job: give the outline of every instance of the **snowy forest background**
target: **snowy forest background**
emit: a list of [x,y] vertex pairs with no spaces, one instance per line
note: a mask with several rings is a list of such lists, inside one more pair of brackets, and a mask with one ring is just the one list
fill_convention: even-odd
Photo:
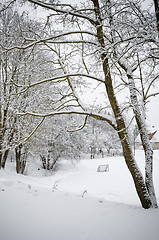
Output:
[[[77,100],[77,96],[74,96],[68,84],[69,79],[56,80],[56,75],[63,74],[67,65],[66,52],[59,53],[64,50],[62,46],[54,46],[58,49],[51,49],[46,43],[31,47],[32,48],[23,46],[27,34],[27,42],[33,38],[37,38],[40,33],[40,38],[50,34],[53,30],[48,26],[43,29],[44,25],[39,22],[34,20],[34,14],[28,15],[26,11],[19,13],[24,6],[16,8],[14,5],[11,7],[7,7],[1,14],[1,48],[3,55],[1,62],[1,106],[2,132],[3,136],[2,148],[4,149],[1,161],[3,169],[9,153],[9,151],[13,153],[15,147],[15,155],[11,158],[16,158],[17,169],[17,173],[23,173],[28,153],[37,154],[43,159],[50,162],[50,169],[59,158],[78,159],[82,153],[91,153],[91,149],[95,151],[103,148],[108,154],[111,148],[115,149],[120,148],[119,141],[114,131],[109,126],[93,119],[88,119],[86,123],[85,117],[68,115],[58,115],[58,111],[66,110],[79,109],[80,104]],[[20,117],[18,113],[27,112],[36,112],[43,115],[51,115],[50,112],[57,112],[57,117],[39,117],[34,116]],[[93,110],[101,111],[100,105],[95,106],[95,100],[92,99],[93,104],[88,103],[87,107]],[[78,77],[75,84],[81,93],[82,84],[84,84],[89,87],[87,83],[81,83]],[[78,63],[74,63],[72,67],[78,76],[79,68]],[[70,45],[71,55],[78,50],[72,50]],[[85,92],[86,103],[87,105],[87,89]],[[62,65],[62,58],[64,58],[65,66]],[[80,131],[77,130],[84,127],[86,125],[84,129]],[[75,61],[79,61],[77,55]],[[9,48],[12,44],[13,50]],[[9,51],[5,51],[8,47]],[[42,80],[43,84],[39,84]]]
[[[145,240],[158,240],[159,232],[158,224],[159,216],[159,149],[152,149],[150,134],[158,137],[159,123],[158,119],[159,91],[159,0],[135,0],[80,0],[0,0],[0,205],[0,239],[5,240],[68,240],[132,240],[136,239]],[[153,109],[155,115],[151,114]]]
[[[0,168],[5,169],[6,161],[14,161],[16,165],[16,172],[23,174],[30,156],[36,156],[41,162],[41,167],[48,170],[55,170],[58,163],[64,159],[73,160],[87,157],[94,158],[96,154],[103,157],[123,154],[127,166],[133,179],[135,187],[143,208],[157,208],[157,203],[153,181],[153,150],[149,140],[146,120],[147,110],[147,104],[151,98],[158,95],[159,25],[159,5],[157,0],[145,6],[143,1],[137,1],[93,0],[76,2],[72,1],[46,1],[30,0],[22,1],[2,1],[0,13],[0,64],[1,68],[0,83]],[[142,175],[134,157],[135,139],[139,134],[141,138],[141,143],[144,150],[145,168],[145,176]]]

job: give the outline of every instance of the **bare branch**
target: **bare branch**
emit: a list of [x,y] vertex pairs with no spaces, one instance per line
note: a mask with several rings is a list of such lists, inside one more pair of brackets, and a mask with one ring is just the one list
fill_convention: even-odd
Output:
[[[45,3],[38,0],[28,0],[29,2],[34,3],[34,4],[45,8],[46,9],[52,10],[56,12],[69,15],[77,17],[84,19],[85,19],[95,26],[96,25],[96,21],[93,21],[95,20],[89,17],[88,16],[88,15],[83,14],[76,11],[72,8],[71,10],[67,9],[64,9],[65,6],[67,7],[69,5],[65,5],[64,7],[64,4],[61,5],[55,4],[52,3],[52,4]],[[62,6],[61,8],[58,8],[58,6]]]
[[45,117],[43,118],[59,115],[68,115],[72,114],[79,115],[89,116],[95,119],[104,121],[108,122],[117,132],[117,127],[115,123],[115,119],[113,118],[109,115],[101,115],[103,114],[99,115],[98,113],[89,112],[79,111],[61,111],[57,112],[52,112],[44,114],[42,113],[27,112],[23,113],[17,113],[17,115],[22,116],[26,116],[28,115],[36,117]]
[[[7,48],[1,45],[1,47],[5,50],[4,53],[7,51],[10,51],[16,49],[25,49],[35,46],[37,44],[48,42],[53,43],[65,43],[65,41],[57,42],[59,41],[55,42],[57,41],[51,41],[51,40],[67,36],[77,34],[86,34],[96,37],[96,34],[92,33],[94,32],[84,31],[70,31],[68,32],[67,32],[53,36],[47,38],[36,40],[32,40],[31,39],[32,43],[25,45],[18,46],[14,46],[10,48]],[[70,43],[83,43],[83,42],[95,45],[97,45],[91,41],[74,40],[70,40],[70,41],[67,42]]]
[[0,13],[4,11],[10,7],[12,6],[10,5],[13,5],[16,1],[17,0],[13,0],[9,2],[8,5],[3,7],[0,11]]
[[71,130],[67,130],[67,132],[74,132],[82,130],[86,125],[88,116],[86,116],[84,122],[82,126],[77,129]]
[[155,97],[155,96],[159,95],[159,92],[155,92],[157,93],[153,93],[147,96],[146,99],[146,100],[151,97]]
[[39,123],[29,135],[29,136],[22,139],[20,139],[20,142],[19,140],[18,145],[23,142],[25,142],[29,140],[36,131],[41,125],[45,119],[45,117],[43,117],[41,121]]
[[[149,91],[152,85],[155,81],[155,80],[159,78],[158,74],[150,83],[145,94],[145,99],[149,98],[150,96],[154,96],[154,94],[151,94],[148,96]],[[156,95],[157,95],[157,94],[156,93]]]
[[[41,84],[57,80],[61,82],[64,81],[66,81],[66,78],[71,77],[82,77],[91,78],[100,82],[104,83],[105,82],[101,79],[97,78],[97,77],[86,74],[80,73],[77,73],[73,74],[66,74],[59,76],[58,76],[51,78],[45,79],[41,81],[31,84],[27,86],[25,86],[25,89],[24,89],[19,92],[13,95],[23,94],[22,93],[26,92],[29,88],[34,87]],[[54,82],[54,83],[58,83],[56,82],[58,81]]]

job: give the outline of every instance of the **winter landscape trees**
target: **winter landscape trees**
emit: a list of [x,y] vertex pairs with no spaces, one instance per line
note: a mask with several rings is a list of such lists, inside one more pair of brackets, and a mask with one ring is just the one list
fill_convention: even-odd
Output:
[[[28,57],[25,63],[26,69],[23,68],[21,75],[28,74],[23,81],[18,82],[11,77],[10,78],[15,86],[17,96],[24,101],[28,106],[17,108],[17,113],[13,115],[16,121],[30,121],[29,130],[27,125],[24,138],[19,135],[19,139],[15,143],[28,139],[37,128],[44,123],[47,117],[74,116],[82,116],[83,126],[87,123],[88,117],[99,120],[108,125],[118,134],[127,166],[131,174],[139,197],[143,208],[157,207],[157,203],[154,190],[152,173],[153,169],[153,151],[149,139],[145,121],[146,113],[146,104],[151,96],[155,96],[159,92],[151,90],[158,79],[158,37],[155,12],[151,13],[145,10],[141,4],[137,1],[92,0],[74,3],[66,3],[63,1],[49,1],[27,0],[24,4],[32,10],[34,6],[47,9],[46,18],[32,28],[22,32],[23,41],[19,42],[15,41],[8,45],[1,43],[2,53],[15,55],[16,51],[25,52]],[[136,124],[140,133],[142,143],[145,154],[145,180],[142,175],[139,168],[136,163],[129,137],[129,126],[132,122]],[[86,98],[88,93],[92,95],[88,105]],[[0,119],[5,120],[4,113],[1,112]],[[0,133],[3,137],[3,125],[1,120],[1,131]],[[5,147],[1,139],[0,145],[1,149]],[[130,117],[126,120],[125,116],[127,112]],[[1,106],[4,101],[0,100]],[[4,92],[0,98],[5,96]],[[17,1],[18,5],[22,1]],[[82,124],[78,124],[81,129]],[[28,16],[32,19],[33,16]]]
[[[18,50],[8,52],[1,48],[1,58],[0,62],[1,66],[0,96],[1,126],[0,130],[1,134],[1,149],[4,149],[0,156],[0,166],[5,167],[5,163],[8,155],[9,150],[6,145],[11,145],[15,138],[17,138],[19,133],[17,133],[17,123],[18,119],[14,114],[14,110],[19,108],[21,109],[24,102],[22,98],[19,101],[14,95],[17,91],[17,87],[16,87],[19,83],[19,79],[20,73],[22,66],[21,62],[22,62],[24,58],[22,52]],[[17,12],[10,9],[5,10],[7,11],[2,11],[0,20],[1,22],[1,46],[9,47],[12,44],[21,44],[22,39],[21,34],[19,22],[23,23]]]

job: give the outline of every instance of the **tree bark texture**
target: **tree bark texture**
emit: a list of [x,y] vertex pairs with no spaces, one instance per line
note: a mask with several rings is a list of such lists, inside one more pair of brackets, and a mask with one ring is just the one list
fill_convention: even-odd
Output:
[[[123,154],[125,159],[125,161],[134,181],[135,187],[143,208],[147,209],[153,206],[152,202],[150,197],[142,175],[134,158],[134,157],[130,144],[128,135],[123,117],[115,95],[109,67],[109,64],[107,56],[104,52],[103,54],[102,52],[101,57],[103,65],[103,70],[105,78],[105,84],[106,90],[112,109],[114,113],[117,125],[118,130],[118,134],[120,139],[123,150]],[[97,28],[97,35],[98,41],[102,49],[106,48],[105,47],[103,30],[102,25],[102,19],[100,13],[99,3],[98,0],[93,0],[94,5],[94,9],[97,21],[96,30]]]
[[154,0],[155,11],[156,19],[157,28],[158,32],[158,37],[159,35],[159,0]]
[[[106,53],[104,52],[106,48],[104,40],[104,34],[103,30],[101,13],[100,11],[99,0],[90,0],[94,6],[95,20],[91,17],[85,15],[87,14],[78,14],[78,11],[72,11],[68,12],[67,9],[62,8],[60,9],[56,8],[55,6],[50,4],[46,4],[40,1],[36,2],[35,0],[28,0],[28,1],[39,5],[46,8],[56,11],[61,14],[69,14],[78,18],[86,19],[88,21],[94,26],[96,27],[96,32],[98,43],[98,48],[101,53],[101,57],[105,82],[104,80],[107,95],[116,120],[118,134],[120,139],[123,150],[123,154],[125,159],[125,161],[134,181],[135,187],[143,208],[147,208],[154,207],[155,197],[153,195],[154,191],[153,190],[153,184],[151,181],[152,177],[150,173],[152,169],[152,164],[151,166],[153,154],[151,147],[147,141],[148,134],[144,131],[144,126],[138,113],[139,113],[136,107],[134,107],[134,111],[139,130],[141,130],[141,138],[143,138],[143,146],[145,151],[146,165],[146,182],[144,179],[138,167],[133,154],[128,135],[125,122],[123,117],[115,95],[109,64],[109,60]],[[158,17],[159,19],[158,10],[158,0],[154,0],[156,13],[157,23],[158,25]],[[104,2],[110,3],[110,1],[108,0]],[[132,95],[131,90],[129,95]],[[132,101],[134,96],[131,96]],[[111,37],[112,32],[110,32]]]
[[2,116],[2,112],[1,99],[1,95],[0,98],[0,170],[2,166],[4,168],[2,165],[4,164],[2,164],[3,160],[2,162],[3,156],[3,131]]
[[[1,102],[0,103],[0,170],[1,168],[2,154],[2,139],[3,135],[2,128],[2,120],[1,107]],[[1,101],[1,98],[0,100]]]
[[22,152],[21,151],[23,146],[21,145],[19,145],[19,146],[15,148],[16,162],[16,170],[17,174],[23,174],[25,169],[26,163],[26,162],[22,157]]
[[149,138],[145,123],[145,119],[143,117],[141,109],[140,110],[139,105],[137,97],[135,83],[132,74],[127,74],[129,82],[130,96],[131,102],[133,107],[133,111],[135,116],[136,121],[140,134],[142,144],[145,154],[145,180],[146,186],[154,207],[157,207],[157,199],[156,199],[154,187],[153,182],[153,175],[152,177],[153,169],[153,151]]

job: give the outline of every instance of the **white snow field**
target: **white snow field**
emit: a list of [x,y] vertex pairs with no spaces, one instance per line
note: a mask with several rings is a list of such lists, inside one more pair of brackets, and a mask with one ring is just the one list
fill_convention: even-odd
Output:
[[[68,161],[62,161],[57,172],[46,173],[44,170],[37,170],[36,164],[28,165],[26,172],[27,175],[16,175],[13,167],[13,163],[8,163],[5,171],[0,169],[0,240],[159,240],[159,209],[154,209],[144,210],[141,206],[135,191],[133,183],[124,161],[123,157],[110,157],[102,159],[84,159],[73,165]],[[159,151],[155,151],[154,156],[154,180],[157,198],[159,204]],[[137,151],[137,155],[138,163],[143,171],[144,165],[143,151]],[[97,172],[97,167],[102,164],[109,164],[109,172]]]

